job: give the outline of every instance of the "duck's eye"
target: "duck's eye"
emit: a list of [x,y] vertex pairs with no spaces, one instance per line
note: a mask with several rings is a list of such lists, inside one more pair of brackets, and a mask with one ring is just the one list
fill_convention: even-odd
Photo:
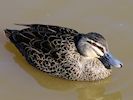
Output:
[[86,41],[89,43],[94,46],[98,48],[104,53],[104,49],[96,44],[96,43],[90,41]]

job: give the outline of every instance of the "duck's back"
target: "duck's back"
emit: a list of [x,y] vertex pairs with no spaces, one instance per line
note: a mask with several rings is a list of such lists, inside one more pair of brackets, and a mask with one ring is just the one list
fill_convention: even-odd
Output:
[[28,26],[28,28],[20,30],[5,30],[7,36],[14,44],[19,50],[29,63],[33,66],[45,72],[52,74],[52,75],[62,77],[68,79],[76,80],[79,76],[80,71],[78,63],[79,63],[78,60],[80,55],[76,51],[75,43],[74,42],[74,38],[78,33],[78,32],[72,29],[57,26],[45,25],[40,25],[35,24],[31,25],[25,25],[23,26]]

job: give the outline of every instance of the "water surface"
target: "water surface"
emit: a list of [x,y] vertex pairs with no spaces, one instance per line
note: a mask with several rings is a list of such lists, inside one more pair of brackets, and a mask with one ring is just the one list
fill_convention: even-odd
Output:
[[[132,68],[133,56],[133,51],[132,53],[133,47],[133,38],[132,40],[133,34],[133,16],[132,12],[133,6],[133,0],[99,0],[101,1],[95,0],[35,0],[0,0],[0,14],[1,12],[0,21],[0,96],[1,100],[133,100],[133,85],[132,74],[133,66]],[[104,80],[96,82],[78,82],[70,81],[52,77],[48,75],[37,70],[28,64],[25,60],[13,45],[9,41],[4,35],[3,29],[7,28],[14,28],[18,29],[23,27],[14,26],[13,23],[36,23],[58,25],[68,27],[75,29],[80,32],[86,33],[93,31],[102,33],[106,38],[108,42],[109,46],[111,52],[124,63],[124,67],[121,69],[113,69],[112,76]]]

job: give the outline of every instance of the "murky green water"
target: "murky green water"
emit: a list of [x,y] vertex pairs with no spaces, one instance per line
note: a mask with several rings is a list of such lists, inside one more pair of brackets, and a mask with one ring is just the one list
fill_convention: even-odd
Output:
[[[1,12],[0,19],[0,99],[3,100],[133,100],[133,81],[132,77],[133,69],[132,65],[133,59],[133,15],[132,11],[133,7],[133,1],[131,0],[85,0],[9,0],[0,0],[0,14]],[[60,79],[52,77],[33,68],[29,65],[27,63],[17,50],[8,40],[4,35],[3,31],[6,27],[11,28],[18,28],[18,26],[12,25],[15,23],[35,23],[50,24],[64,26],[69,27],[75,29],[80,32],[84,32],[84,33],[92,31],[101,32],[106,38],[108,40],[110,51],[118,58],[124,63],[124,67],[121,69],[113,69],[112,76],[106,79],[99,82],[77,82]]]

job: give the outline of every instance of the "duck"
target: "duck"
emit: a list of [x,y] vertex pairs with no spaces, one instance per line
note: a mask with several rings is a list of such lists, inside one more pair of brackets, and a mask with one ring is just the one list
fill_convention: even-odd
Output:
[[104,79],[110,76],[112,72],[112,67],[121,68],[123,65],[120,61],[113,57],[108,48],[108,45],[106,40],[101,34],[96,32],[82,33],[70,28],[53,25],[35,24],[15,24],[27,27],[19,30],[11,29],[5,29],[4,31],[7,38],[11,41],[24,57],[27,62],[34,67],[44,72],[49,74],[49,75],[69,80],[78,81],[95,81]]

